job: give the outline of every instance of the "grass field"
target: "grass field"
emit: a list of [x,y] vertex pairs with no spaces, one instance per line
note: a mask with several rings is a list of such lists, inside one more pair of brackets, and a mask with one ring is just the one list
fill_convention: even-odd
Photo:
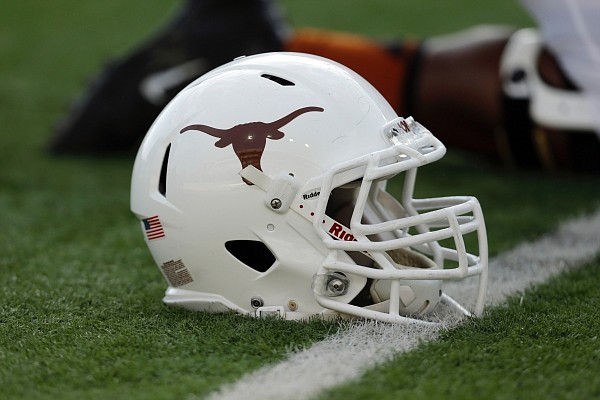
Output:
[[[126,157],[116,159],[54,158],[43,152],[53,125],[85,82],[108,58],[128,50],[164,21],[180,2],[163,0],[95,1],[56,0],[51,2],[23,0],[3,3],[0,20],[0,399],[149,399],[200,398],[258,368],[284,359],[288,353],[323,339],[345,327],[332,323],[315,322],[304,324],[282,321],[262,321],[234,315],[200,315],[166,307],[160,302],[165,286],[143,242],[138,223],[129,210],[129,182],[133,160]],[[428,399],[437,397],[503,399],[600,399],[600,258],[581,269],[562,275],[509,300],[504,307],[492,309],[480,320],[470,321],[411,352],[405,353],[367,373],[364,378],[322,394],[322,399]],[[492,255],[498,255],[525,240],[534,239],[556,227],[562,220],[595,210],[600,204],[600,178],[593,176],[511,171],[451,152],[446,159],[419,172],[418,195],[475,194],[484,206]],[[452,31],[479,23],[504,23],[522,26],[532,23],[515,2],[502,0],[480,1],[405,0],[350,1],[284,0],[292,25],[343,29],[375,36],[408,35],[420,37]]]

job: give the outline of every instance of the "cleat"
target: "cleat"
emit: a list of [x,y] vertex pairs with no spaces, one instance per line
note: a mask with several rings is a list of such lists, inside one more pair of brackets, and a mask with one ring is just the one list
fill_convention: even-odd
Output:
[[240,56],[280,50],[287,30],[276,5],[267,0],[188,0],[181,11],[154,37],[126,57],[109,63],[75,102],[63,120],[59,122],[49,143],[49,151],[54,154],[74,154],[105,155],[121,153],[131,153],[135,151],[152,123],[166,104],[182,89],[195,79],[206,72]]

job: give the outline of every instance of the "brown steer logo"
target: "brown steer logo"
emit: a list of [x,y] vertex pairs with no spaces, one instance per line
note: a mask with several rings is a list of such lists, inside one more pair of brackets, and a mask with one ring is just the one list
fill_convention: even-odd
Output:
[[311,106],[298,109],[283,117],[270,123],[260,122],[252,122],[236,125],[228,129],[221,129],[199,124],[190,125],[182,129],[180,132],[182,134],[188,131],[200,131],[220,139],[215,144],[216,147],[223,148],[231,144],[234,151],[241,163],[243,169],[249,165],[252,165],[262,171],[261,164],[261,158],[266,145],[266,139],[278,140],[286,136],[280,129],[302,114],[310,112],[322,112],[324,108]]

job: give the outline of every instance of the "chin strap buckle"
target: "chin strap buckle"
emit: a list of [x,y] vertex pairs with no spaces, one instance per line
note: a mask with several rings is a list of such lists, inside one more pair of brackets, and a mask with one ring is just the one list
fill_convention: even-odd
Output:
[[281,213],[287,212],[295,198],[300,188],[299,183],[292,174],[287,174],[283,173],[273,178],[270,177],[255,167],[250,165],[242,170],[240,174],[243,178],[260,188],[266,192],[265,205],[274,212]]

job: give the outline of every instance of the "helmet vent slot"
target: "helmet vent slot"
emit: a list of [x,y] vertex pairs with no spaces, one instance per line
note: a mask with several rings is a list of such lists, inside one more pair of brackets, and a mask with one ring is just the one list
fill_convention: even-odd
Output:
[[294,86],[296,85],[292,82],[284,78],[269,74],[262,74],[261,77],[268,79],[279,84],[283,86]]
[[162,195],[166,197],[166,187],[167,173],[167,169],[171,145],[169,144],[166,150],[164,155],[159,178],[158,186],[158,190]]
[[250,240],[234,240],[225,242],[225,247],[230,254],[249,267],[261,273],[265,272],[275,263],[276,258],[264,243],[260,241]]

